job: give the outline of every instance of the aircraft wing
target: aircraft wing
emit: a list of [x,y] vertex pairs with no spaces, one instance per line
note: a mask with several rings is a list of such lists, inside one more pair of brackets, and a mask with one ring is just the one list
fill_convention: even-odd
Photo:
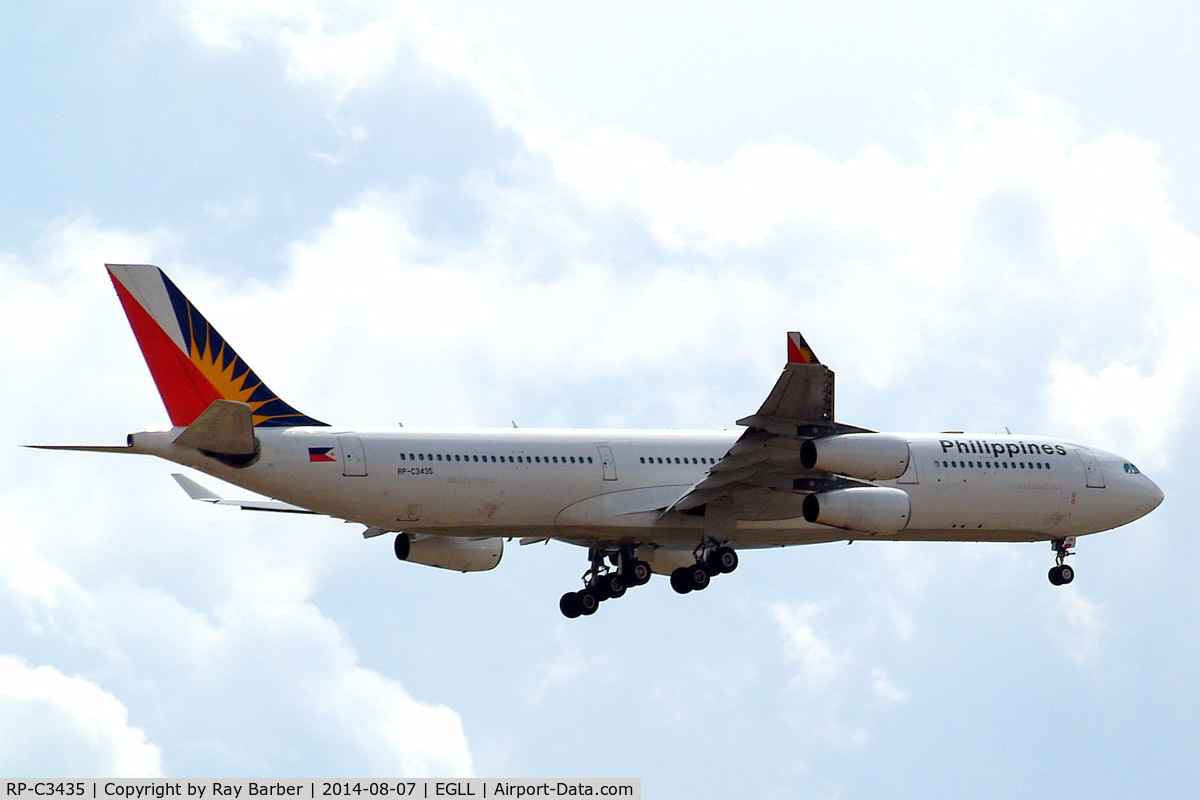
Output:
[[709,504],[733,514],[733,519],[782,519],[798,517],[804,494],[860,484],[824,471],[805,469],[800,462],[800,447],[805,440],[839,433],[862,432],[866,429],[837,424],[834,420],[834,372],[819,362],[799,332],[788,332],[788,361],[771,391],[756,413],[738,420],[747,430],[721,459],[709,469],[705,476],[663,512],[708,513],[700,510]]

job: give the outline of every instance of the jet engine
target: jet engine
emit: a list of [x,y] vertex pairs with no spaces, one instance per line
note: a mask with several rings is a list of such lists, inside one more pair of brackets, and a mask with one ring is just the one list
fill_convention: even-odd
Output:
[[904,439],[895,435],[870,433],[853,433],[807,440],[801,445],[800,456],[802,465],[808,469],[818,469],[865,480],[886,480],[900,477],[907,470],[910,456],[908,442]]
[[503,540],[498,537],[479,539],[415,534],[402,532],[396,536],[394,547],[396,557],[401,560],[462,572],[487,571],[498,565],[503,553]]
[[895,533],[904,529],[910,520],[911,506],[909,495],[900,489],[884,487],[854,487],[807,495],[804,499],[802,509],[804,517],[808,522],[856,531],[871,533]]

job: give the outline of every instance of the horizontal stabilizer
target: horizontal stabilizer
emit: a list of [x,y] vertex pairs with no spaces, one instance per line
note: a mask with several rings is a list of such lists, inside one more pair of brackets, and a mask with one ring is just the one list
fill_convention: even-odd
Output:
[[317,512],[280,501],[264,500],[227,500],[193,480],[181,474],[176,474],[171,475],[192,499],[217,505],[235,506],[244,510],[263,511],[286,513],[314,514]]
[[251,409],[248,404],[236,401],[219,399],[213,401],[175,440],[175,444],[193,448],[206,453],[230,456],[252,456],[256,449]]
[[85,445],[21,445],[24,447],[34,449],[55,450],[89,452],[112,453],[131,453],[135,452],[131,445],[115,446]]

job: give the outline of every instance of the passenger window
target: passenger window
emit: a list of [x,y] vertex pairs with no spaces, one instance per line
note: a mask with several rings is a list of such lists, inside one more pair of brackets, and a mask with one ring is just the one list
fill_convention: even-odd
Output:
[[593,462],[593,458],[590,456],[587,457],[587,462],[588,464],[592,464]]
[[419,454],[418,457],[419,460],[424,460],[424,454]]

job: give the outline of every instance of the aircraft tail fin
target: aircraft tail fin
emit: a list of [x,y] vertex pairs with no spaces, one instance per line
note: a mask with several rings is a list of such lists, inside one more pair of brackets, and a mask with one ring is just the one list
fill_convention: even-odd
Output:
[[189,426],[217,400],[227,400],[248,404],[254,427],[326,426],[326,424],[301,413],[273,393],[163,272],[157,266],[107,264],[107,269],[173,426]]

